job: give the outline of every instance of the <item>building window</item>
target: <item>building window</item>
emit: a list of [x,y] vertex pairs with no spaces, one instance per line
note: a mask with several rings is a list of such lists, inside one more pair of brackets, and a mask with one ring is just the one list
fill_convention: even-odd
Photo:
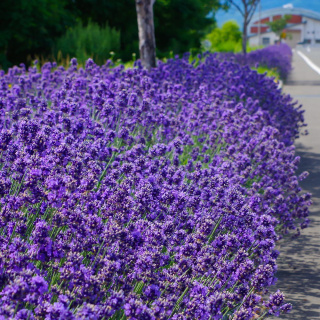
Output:
[[315,42],[315,43],[320,44],[320,39],[316,39]]
[[270,38],[268,37],[263,37],[262,40],[262,44],[265,45],[269,45],[270,43]]

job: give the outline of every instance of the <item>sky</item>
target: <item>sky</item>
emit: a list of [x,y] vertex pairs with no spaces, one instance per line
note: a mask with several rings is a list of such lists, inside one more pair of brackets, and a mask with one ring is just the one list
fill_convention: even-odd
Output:
[[[274,8],[281,7],[286,4],[290,3],[296,8],[302,8],[312,10],[320,13],[320,0],[265,0],[261,0],[261,11]],[[234,20],[238,22],[239,26],[241,26],[243,21],[241,16],[239,12],[233,7],[227,12],[222,11],[224,10],[219,10],[216,14],[216,19],[219,27],[221,27],[223,23],[229,20]],[[236,0],[240,4],[242,0]]]

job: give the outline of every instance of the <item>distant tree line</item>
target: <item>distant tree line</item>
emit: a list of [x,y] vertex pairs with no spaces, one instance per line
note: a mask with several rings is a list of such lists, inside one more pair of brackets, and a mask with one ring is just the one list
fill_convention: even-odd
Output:
[[[0,4],[0,66],[5,69],[15,64],[26,63],[29,57],[41,56],[49,59],[56,54],[61,44],[63,50],[73,52],[79,51],[79,45],[70,30],[75,30],[74,34],[78,34],[85,39],[86,43],[82,50],[93,50],[99,53],[100,57],[104,56],[103,48],[111,48],[109,43],[114,43],[117,50],[115,56],[123,61],[132,60],[132,53],[139,54],[137,17],[135,4],[135,0],[14,0],[16,1],[2,0]],[[154,21],[156,40],[157,56],[161,58],[170,52],[174,54],[181,53],[191,50],[198,51],[201,45],[201,38],[213,28],[215,24],[214,13],[221,5],[219,0],[156,0],[154,6]],[[100,46],[93,41],[101,42],[99,37],[105,37],[106,34],[112,36]],[[81,27],[87,28],[86,32],[79,32]],[[65,48],[68,43],[72,49]],[[91,38],[90,32],[95,32]],[[105,59],[110,57],[108,52]]]

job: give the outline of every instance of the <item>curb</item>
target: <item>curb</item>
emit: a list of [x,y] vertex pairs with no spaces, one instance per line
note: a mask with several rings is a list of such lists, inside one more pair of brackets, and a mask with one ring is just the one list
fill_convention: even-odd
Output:
[[283,81],[281,80],[279,80],[278,83],[278,89],[282,89],[283,85]]

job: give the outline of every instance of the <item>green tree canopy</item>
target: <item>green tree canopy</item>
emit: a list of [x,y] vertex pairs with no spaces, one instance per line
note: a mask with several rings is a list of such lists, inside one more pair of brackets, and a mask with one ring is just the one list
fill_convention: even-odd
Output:
[[219,1],[215,0],[156,0],[154,8],[156,43],[159,54],[171,51],[175,53],[182,53],[190,50],[190,48],[200,48],[200,41],[209,27],[215,24],[214,15],[208,15],[219,7]]
[[284,16],[274,21],[270,22],[266,22],[266,23],[270,28],[272,32],[273,32],[281,38],[281,34],[285,28],[288,22],[291,18],[291,15],[284,15]]
[[220,28],[216,28],[206,35],[205,40],[209,41],[211,45],[211,49],[215,51],[233,51],[238,44],[240,43],[242,36],[239,26],[235,21],[228,21]]
[[26,62],[27,56],[36,54],[41,55],[46,55],[50,53],[55,38],[61,35],[66,31],[67,27],[73,24],[76,19],[70,10],[69,2],[66,0],[17,0],[13,1],[7,0],[0,0],[0,65],[5,68],[14,63]]

